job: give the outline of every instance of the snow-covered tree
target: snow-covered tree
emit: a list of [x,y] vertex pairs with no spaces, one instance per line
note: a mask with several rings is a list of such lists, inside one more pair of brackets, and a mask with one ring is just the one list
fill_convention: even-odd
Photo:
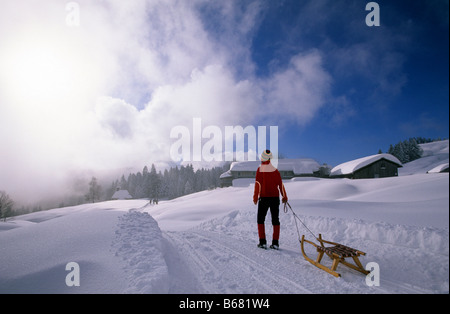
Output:
[[402,163],[406,163],[417,159],[422,156],[423,151],[417,142],[415,138],[411,138],[408,140],[401,141],[393,146],[391,144],[388,153],[398,158]]
[[14,203],[13,201],[6,192],[2,191],[0,191],[0,219],[4,219],[5,222],[6,220],[6,218],[12,215],[12,211]]
[[229,164],[223,167],[216,167],[209,169],[199,169],[195,171],[193,165],[171,167],[173,168],[165,169],[163,173],[157,170],[153,163],[150,169],[146,166],[143,169],[142,173],[130,174],[126,181],[122,175],[120,184],[128,187],[128,191],[136,198],[162,199],[165,198],[171,199],[188,194],[214,188],[220,186],[220,175],[229,169]]
[[101,186],[97,183],[97,179],[94,177],[93,176],[91,180],[89,183],[89,191],[85,196],[87,201],[94,203],[96,200],[99,201],[101,196]]
[[161,186],[161,179],[156,170],[156,167],[152,163],[151,169],[148,176],[148,195],[149,199],[159,199]]

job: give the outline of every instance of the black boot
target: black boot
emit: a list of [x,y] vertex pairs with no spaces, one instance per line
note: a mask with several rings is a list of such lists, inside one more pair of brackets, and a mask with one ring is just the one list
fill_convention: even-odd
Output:
[[263,249],[267,249],[267,244],[266,239],[260,239],[260,241],[258,245],[258,247]]
[[273,244],[269,247],[272,249],[278,250],[279,248],[279,244],[278,240],[273,240],[272,243]]

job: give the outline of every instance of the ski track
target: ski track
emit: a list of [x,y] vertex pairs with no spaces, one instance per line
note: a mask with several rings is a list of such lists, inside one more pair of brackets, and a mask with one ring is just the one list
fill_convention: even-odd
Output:
[[[193,231],[191,232],[174,232],[168,234],[171,239],[178,244],[184,254],[190,262],[194,272],[200,275],[204,284],[205,293],[312,293],[311,291],[289,278],[296,274],[280,272],[280,268],[275,265],[281,262],[281,251],[262,250],[256,247],[252,248],[247,245],[243,245],[233,238],[212,232]],[[257,259],[249,257],[255,256]]]
[[[348,293],[381,294],[402,293],[413,294],[434,293],[438,291],[443,291],[441,287],[423,283],[420,277],[412,277],[409,270],[418,269],[423,273],[427,272],[426,265],[432,265],[433,269],[444,268],[439,273],[446,274],[449,267],[444,265],[448,259],[441,256],[431,257],[419,249],[415,249],[395,246],[391,244],[375,243],[371,241],[361,241],[361,247],[371,247],[379,252],[370,250],[370,255],[360,258],[363,265],[374,260],[380,264],[381,272],[381,285],[369,287],[366,283],[366,276],[356,271],[342,265],[337,268],[343,277],[336,278],[310,264],[303,257],[298,242],[291,242],[282,245],[282,249],[278,251],[261,249],[256,247],[256,241],[247,238],[245,234],[240,233],[232,234],[208,230],[192,229],[184,232],[170,232],[166,233],[193,274],[202,285],[201,293],[233,293],[237,294],[246,293],[290,294],[323,293]],[[313,247],[308,246],[304,248],[307,254],[314,259],[317,255]],[[331,259],[324,258],[321,263],[331,268]],[[418,259],[404,260],[404,255],[412,254]],[[435,282],[442,282],[441,278]],[[386,255],[392,256],[386,259]]]
[[[180,232],[166,232],[165,235],[169,238],[172,245],[176,246],[186,265],[198,280],[201,286],[200,293],[233,294],[254,294],[258,293],[273,294],[362,293],[388,294],[393,293],[431,293],[431,290],[382,276],[382,285],[369,287],[365,282],[365,276],[356,271],[343,266],[338,267],[338,271],[342,274],[342,278],[336,278],[310,264],[304,260],[299,247],[284,246],[280,251],[258,249],[255,241],[242,241],[239,237],[212,231],[195,230]],[[322,263],[331,267],[331,260],[324,258]],[[311,256],[316,256],[315,250],[310,250]]]
[[[336,278],[313,266],[303,258],[299,247],[284,246],[280,251],[258,249],[255,241],[242,241],[238,235],[234,236],[212,231],[192,230],[183,232],[168,232],[167,234],[174,246],[178,246],[179,251],[194,274],[198,277],[198,281],[203,284],[202,293],[213,293],[254,294],[258,293],[275,294],[293,294],[340,293],[390,293],[387,284],[384,288],[374,287],[368,287],[365,283],[365,276],[353,270],[343,267],[339,269],[345,278]],[[391,283],[389,287],[396,286],[396,283]],[[418,290],[411,288],[410,291],[418,292]],[[324,260],[325,265],[332,262]]]
[[[251,227],[252,214],[240,211],[236,211],[185,231],[161,231],[148,215],[131,214],[119,234],[123,234],[119,242],[123,242],[121,246],[125,251],[119,253],[132,263],[132,269],[137,260],[148,263],[148,245],[152,246],[157,238],[162,255],[154,261],[165,260],[167,266],[162,277],[171,281],[164,290],[168,293],[237,294],[263,294],[354,293],[433,293],[446,290],[441,286],[449,283],[440,277],[448,273],[448,256],[426,251],[421,248],[408,247],[403,244],[384,243],[373,239],[346,239],[358,248],[362,248],[369,254],[360,258],[363,265],[374,261],[380,265],[381,275],[381,285],[369,287],[366,283],[366,276],[343,265],[337,266],[342,277],[336,278],[312,265],[303,258],[295,233],[289,225],[288,217],[283,218],[287,226],[284,229],[281,250],[264,250],[256,247],[255,232]],[[143,278],[139,268],[137,273],[133,271],[134,282],[143,282],[145,288],[138,291],[152,291],[156,288],[160,289],[159,277]],[[307,245],[305,249],[308,256],[315,259],[317,255],[313,246]],[[324,258],[321,264],[331,267],[331,259]],[[432,282],[426,280],[431,272],[436,279]],[[142,221],[151,227],[141,230]],[[149,238],[149,232],[154,235]]]

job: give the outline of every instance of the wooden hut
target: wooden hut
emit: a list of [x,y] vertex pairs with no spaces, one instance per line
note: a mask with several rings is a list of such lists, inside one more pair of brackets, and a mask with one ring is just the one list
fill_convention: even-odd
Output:
[[402,163],[395,157],[389,154],[378,154],[361,158],[344,163],[337,166],[332,169],[330,175],[331,178],[346,178],[355,179],[378,178],[391,177],[398,176],[398,168],[402,167]]
[[[316,160],[305,158],[303,159],[278,159],[276,166],[283,180],[286,180],[298,177],[328,177],[330,169],[327,165],[320,165]],[[261,165],[261,161],[245,161],[241,162],[233,162],[227,172],[223,173],[220,177],[222,187],[231,186],[233,185],[233,180],[238,179],[255,179],[257,169]]]

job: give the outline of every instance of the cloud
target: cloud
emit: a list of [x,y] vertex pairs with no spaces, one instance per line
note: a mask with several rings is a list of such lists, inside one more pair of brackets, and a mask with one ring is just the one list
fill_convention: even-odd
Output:
[[264,87],[267,101],[263,115],[272,115],[279,119],[283,116],[285,120],[292,120],[302,125],[310,121],[324,104],[329,92],[332,78],[323,67],[322,62],[322,57],[319,51],[314,50],[308,53],[295,55],[291,60],[286,69],[277,72],[262,83]]
[[[26,41],[32,36],[42,38],[55,30],[59,34],[52,39],[55,44],[69,42],[73,55],[79,57],[77,67],[82,71],[70,94],[60,95],[51,102],[33,108],[33,100],[20,105],[14,97],[6,98],[0,94],[0,132],[0,143],[4,148],[0,160],[0,168],[4,170],[0,179],[0,188],[21,197],[35,198],[45,191],[60,193],[62,189],[73,185],[73,174],[86,176],[134,166],[138,171],[145,165],[160,161],[170,162],[170,129],[181,124],[190,128],[194,117],[201,118],[205,126],[214,125],[218,127],[267,123],[275,124],[288,115],[292,122],[304,125],[314,117],[327,99],[332,79],[323,66],[323,54],[317,49],[294,54],[285,65],[264,78],[257,77],[251,54],[251,38],[258,29],[267,9],[262,1],[240,2],[183,1],[179,0],[150,1],[138,0],[100,2],[78,1],[80,9],[80,27],[70,28],[65,23],[65,6],[58,1],[18,6],[16,1],[8,1],[0,14],[1,35],[10,32],[3,44],[7,47],[20,32],[20,39]],[[13,14],[28,27],[5,18]],[[38,26],[40,33],[32,32],[33,26]],[[3,75],[0,81],[8,79]]]
[[99,99],[97,106],[95,108],[95,115],[101,128],[110,132],[112,138],[125,139],[129,139],[133,138],[133,128],[136,124],[136,120],[138,112],[136,108],[122,100],[110,98],[106,98],[102,99]]

